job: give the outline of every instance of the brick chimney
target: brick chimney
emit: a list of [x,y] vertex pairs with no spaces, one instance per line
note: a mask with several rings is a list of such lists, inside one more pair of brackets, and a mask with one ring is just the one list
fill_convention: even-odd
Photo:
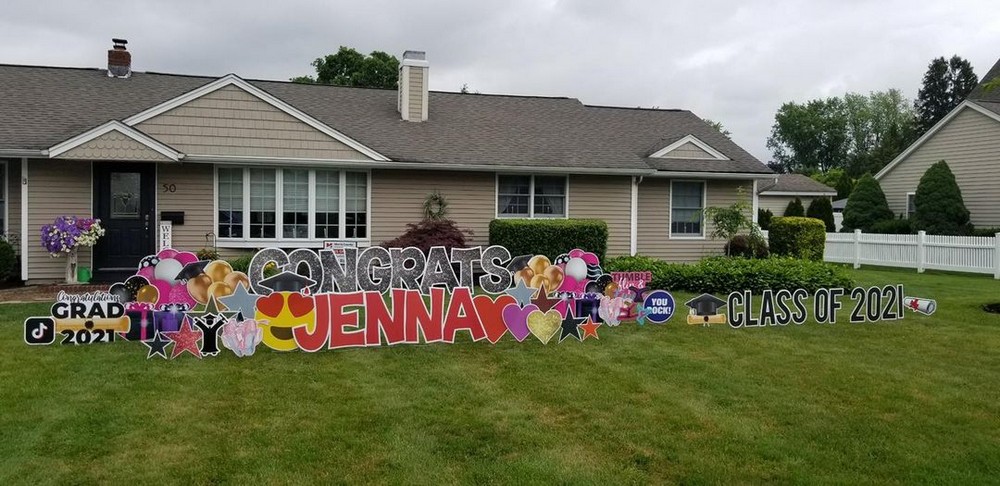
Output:
[[113,40],[113,48],[108,51],[108,77],[127,78],[131,76],[131,55],[126,48],[127,40],[114,38]]
[[397,108],[403,120],[414,122],[426,121],[428,117],[428,78],[429,64],[426,60],[425,51],[405,51],[399,68],[398,87],[398,99]]

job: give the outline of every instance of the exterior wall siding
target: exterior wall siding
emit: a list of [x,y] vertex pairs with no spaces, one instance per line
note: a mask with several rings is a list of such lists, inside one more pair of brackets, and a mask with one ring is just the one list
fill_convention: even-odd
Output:
[[669,158],[700,159],[716,159],[713,156],[704,150],[690,142],[686,142],[663,156]]
[[631,177],[598,176],[594,175],[572,175],[569,179],[569,218],[593,218],[606,220],[609,231],[607,257],[626,255],[630,254]]
[[881,177],[880,182],[891,209],[897,214],[906,215],[906,193],[915,192],[920,179],[931,165],[941,160],[946,160],[961,189],[964,201],[971,214],[971,220],[974,225],[983,227],[1000,226],[1000,122],[967,107],[958,114],[921,146]]
[[[638,187],[638,212],[637,249],[639,254],[675,262],[694,262],[706,256],[722,254],[725,241],[711,239],[710,235],[714,228],[707,221],[704,229],[705,239],[686,239],[670,238],[670,179],[656,178],[646,178]],[[750,197],[753,181],[706,180],[706,206],[727,206],[739,200],[737,188],[742,187],[746,198]]]
[[371,214],[370,239],[373,246],[401,235],[406,229],[406,224],[421,221],[423,213],[423,202],[427,195],[437,190],[448,200],[448,217],[456,222],[460,228],[472,230],[473,234],[466,239],[470,245],[488,245],[488,224],[495,216],[495,177],[493,173],[477,172],[420,171],[399,170],[372,170],[371,181]]
[[207,155],[335,159],[348,160],[369,160],[368,157],[235,86],[227,86],[189,102],[139,124],[137,128],[158,140],[186,154]]
[[62,159],[150,161],[159,161],[168,162],[170,159],[129,137],[117,131],[111,131],[86,143],[59,155],[57,158]]
[[[157,184],[156,193],[157,219],[162,211],[185,211],[185,221],[183,225],[174,225],[172,229],[172,247],[181,250],[196,251],[212,244],[212,239],[206,240],[206,234],[215,233],[214,222],[214,166],[209,164],[188,164],[170,163],[157,165]],[[164,184],[174,188],[176,192],[163,192]]]
[[409,73],[409,90],[408,108],[410,120],[420,121],[422,118],[423,94],[424,93],[423,74],[426,68],[410,67],[408,71]]
[[[28,234],[31,239],[28,243],[28,273],[29,283],[43,283],[63,280],[65,275],[65,257],[51,257],[39,244],[39,230],[43,224],[51,224],[56,217],[64,215],[89,216],[92,214],[92,164],[88,161],[47,160],[29,160],[28,171],[28,221],[29,229]],[[92,249],[86,248],[79,251],[78,260],[80,266],[91,266]]]
[[[796,196],[766,196],[762,195],[758,197],[758,207],[761,209],[770,209],[774,216],[783,216],[788,204],[796,198]],[[804,209],[807,209],[811,203],[817,197],[799,196],[799,198],[803,205]]]

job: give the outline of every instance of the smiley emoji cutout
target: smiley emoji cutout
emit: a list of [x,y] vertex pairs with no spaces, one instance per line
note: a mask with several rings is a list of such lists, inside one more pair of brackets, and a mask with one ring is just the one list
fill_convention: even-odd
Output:
[[298,348],[291,329],[295,327],[306,325],[312,328],[315,324],[315,302],[313,296],[301,294],[301,291],[317,284],[314,280],[289,271],[286,271],[260,282],[262,286],[272,289],[272,294],[259,298],[256,304],[255,318],[263,331],[262,343],[277,351],[291,351]]

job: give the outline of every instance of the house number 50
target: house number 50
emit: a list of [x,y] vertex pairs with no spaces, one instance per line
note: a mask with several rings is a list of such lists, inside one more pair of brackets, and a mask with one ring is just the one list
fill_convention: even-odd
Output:
[[176,185],[172,183],[164,183],[162,184],[163,192],[167,192],[172,193],[176,192]]

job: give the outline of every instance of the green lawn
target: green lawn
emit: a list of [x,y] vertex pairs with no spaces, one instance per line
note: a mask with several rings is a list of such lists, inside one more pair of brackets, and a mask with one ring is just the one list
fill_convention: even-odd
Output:
[[762,481],[844,483],[990,483],[1000,479],[1000,316],[981,312],[980,304],[1000,300],[1000,282],[984,277],[877,270],[856,271],[860,284],[904,283],[907,294],[937,299],[939,308],[932,318],[908,313],[903,321],[869,324],[836,323],[738,330],[685,325],[680,314],[663,326],[600,328],[600,342],[516,343],[508,336],[497,345],[469,343],[281,354],[264,350],[242,361],[224,349],[222,357],[199,361],[187,355],[174,361],[146,361],[142,344],[122,342],[109,345],[29,347],[22,342],[22,319],[47,313],[46,305],[0,305],[0,484],[50,482],[228,483],[275,482],[479,483],[484,482],[607,483],[757,483]]

